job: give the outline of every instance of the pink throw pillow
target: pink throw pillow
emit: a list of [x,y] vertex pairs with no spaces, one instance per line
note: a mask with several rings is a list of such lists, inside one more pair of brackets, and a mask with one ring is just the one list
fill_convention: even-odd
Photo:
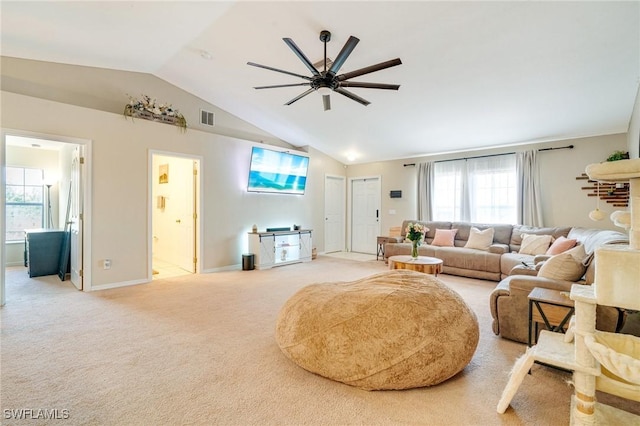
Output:
[[574,239],[568,239],[564,236],[560,236],[554,241],[545,254],[548,255],[556,255],[564,252],[576,246],[578,240]]
[[436,229],[434,238],[431,245],[436,246],[440,246],[447,247],[447,246],[454,247],[454,239],[458,229],[452,229],[448,230],[442,229]]

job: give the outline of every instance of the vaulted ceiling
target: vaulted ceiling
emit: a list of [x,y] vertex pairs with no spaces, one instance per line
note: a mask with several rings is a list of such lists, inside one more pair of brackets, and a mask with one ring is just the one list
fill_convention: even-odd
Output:
[[[344,162],[366,162],[586,136],[626,132],[640,81],[640,2],[364,2],[302,1],[170,2],[2,2],[2,56],[149,73],[207,101],[293,145],[310,145]],[[351,35],[361,39],[340,70],[340,74],[399,57],[403,64],[351,80],[401,85],[399,91],[349,87],[350,91],[371,102],[367,107],[335,92],[331,94],[331,110],[324,112],[321,95],[313,93],[288,106],[283,105],[306,90],[305,86],[257,90],[253,86],[301,83],[301,78],[246,65],[249,61],[309,76],[308,68],[281,39],[290,37],[313,63],[323,58],[323,45],[319,38],[320,30],[329,30],[333,35],[327,47],[329,57],[335,58]]]

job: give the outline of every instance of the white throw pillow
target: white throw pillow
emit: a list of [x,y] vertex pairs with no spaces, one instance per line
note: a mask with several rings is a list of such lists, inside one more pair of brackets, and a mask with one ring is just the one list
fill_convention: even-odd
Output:
[[519,253],[522,254],[536,255],[545,254],[549,247],[551,243],[552,237],[551,235],[542,235],[522,234],[522,242],[520,248]]
[[537,276],[545,278],[569,281],[575,282],[581,279],[587,269],[583,261],[587,256],[583,245],[579,245],[572,249],[551,257],[543,263]]
[[484,230],[480,230],[475,227],[471,227],[470,232],[469,238],[467,242],[464,247],[469,248],[484,250],[488,250],[493,242],[494,228],[488,228]]

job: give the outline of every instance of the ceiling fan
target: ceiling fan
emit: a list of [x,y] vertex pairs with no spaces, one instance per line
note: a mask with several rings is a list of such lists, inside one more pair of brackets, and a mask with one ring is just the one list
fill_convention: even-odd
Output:
[[402,64],[399,58],[394,59],[338,75],[337,73],[360,40],[353,36],[349,38],[336,58],[329,66],[327,56],[327,43],[332,38],[329,31],[323,30],[320,34],[320,39],[324,44],[324,62],[323,71],[319,71],[290,38],[283,38],[283,40],[306,66],[311,72],[313,76],[307,76],[251,62],[246,63],[249,65],[282,73],[305,79],[308,82],[254,87],[257,89],[263,89],[302,86],[310,86],[309,89],[285,104],[290,105],[312,92],[317,91],[323,95],[324,111],[330,110],[330,95],[331,91],[341,94],[365,106],[370,104],[370,102],[355,94],[345,89],[345,87],[366,88],[393,90],[398,90],[400,85],[390,84],[358,82],[347,81],[350,79]]

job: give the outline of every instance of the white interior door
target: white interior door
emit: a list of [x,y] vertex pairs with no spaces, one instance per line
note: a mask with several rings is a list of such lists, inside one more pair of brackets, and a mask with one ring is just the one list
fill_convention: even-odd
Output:
[[171,259],[173,259],[175,264],[188,271],[194,272],[193,216],[193,172],[192,161],[187,159],[177,159],[171,163],[173,169],[171,175],[171,195],[167,201],[167,211],[169,218],[169,240],[174,243],[170,245],[171,251]]
[[344,250],[345,233],[344,231],[345,219],[345,178],[340,176],[325,176],[325,252],[329,253]]
[[377,237],[379,234],[380,196],[380,179],[376,177],[372,178],[352,179],[352,203],[351,238],[351,251],[363,253],[368,253],[375,254]]
[[80,145],[73,149],[71,165],[70,218],[69,216],[71,254],[70,259],[70,280],[78,290],[83,290],[83,278],[82,274],[83,254],[83,193],[82,174],[83,154],[84,146]]

